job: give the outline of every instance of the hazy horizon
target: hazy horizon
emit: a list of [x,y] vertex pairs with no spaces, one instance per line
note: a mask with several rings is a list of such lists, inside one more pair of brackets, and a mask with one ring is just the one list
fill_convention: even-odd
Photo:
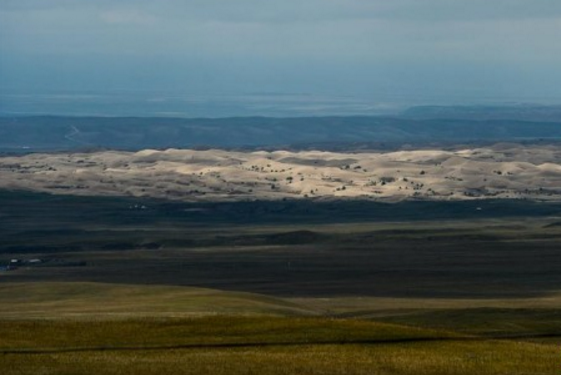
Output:
[[271,117],[344,116],[397,116],[407,109],[418,106],[433,105],[439,106],[472,105],[514,106],[521,105],[550,105],[560,103],[552,100],[520,101],[512,100],[508,101],[497,98],[470,100],[448,98],[444,100],[433,98],[373,96],[368,98],[349,96],[336,96],[290,93],[245,93],[237,95],[199,95],[177,92],[117,90],[113,91],[73,91],[31,92],[16,90],[12,91],[4,90],[0,95],[0,116],[51,115],[94,116],[172,117],[193,118],[198,117],[213,118],[262,116]]
[[0,4],[0,113],[44,113],[206,116],[218,115],[387,114],[415,105],[434,104],[446,105],[518,103],[561,104],[561,50],[557,47],[561,34],[561,3],[549,0],[527,1],[517,0],[481,1],[436,0],[412,1],[307,0],[277,3],[249,0],[232,2],[163,0],[158,2],[122,0],[86,2],[75,0],[4,0]]

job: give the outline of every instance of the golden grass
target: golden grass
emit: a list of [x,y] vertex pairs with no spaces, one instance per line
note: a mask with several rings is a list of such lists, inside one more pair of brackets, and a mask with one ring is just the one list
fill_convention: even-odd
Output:
[[558,374],[558,348],[550,345],[481,339],[395,325],[353,320],[339,320],[320,318],[281,318],[207,317],[187,319],[157,319],[106,321],[16,321],[2,322],[0,329],[1,344],[0,367],[4,375],[41,374],[72,375],[89,374],[141,375],[154,374],[280,374],[547,374]]
[[526,308],[531,309],[555,309],[561,307],[561,293],[552,293],[547,295],[529,298],[488,298],[484,299],[470,298],[417,298],[405,297],[401,298],[393,297],[364,297],[302,298],[289,298],[285,299],[305,309],[326,312],[332,315],[345,317],[376,318],[381,316],[400,315],[428,310],[470,309],[477,308],[520,309]]
[[[487,300],[488,305],[511,306],[506,309],[464,309],[475,301],[356,298],[340,299],[304,299],[288,301],[249,293],[234,293],[200,288],[120,285],[93,283],[4,283],[0,287],[0,375],[70,375],[93,374],[138,375],[161,374],[215,374],[219,375],[256,374],[420,374],[559,374],[559,354],[555,339],[530,342],[493,339],[497,332],[515,335],[521,333],[557,333],[560,327],[557,310],[543,307],[533,310],[514,309],[513,306],[553,306],[557,297],[511,301]],[[318,317],[322,312],[389,320],[393,323],[366,320]]]
[[462,336],[434,330],[408,327],[389,323],[321,318],[310,318],[294,317],[290,318],[268,317],[259,317],[210,316],[194,318],[153,318],[110,320],[20,320],[0,321],[0,351],[12,351],[23,352],[34,351],[144,348],[218,346],[260,345],[264,346],[279,345],[369,343],[380,343],[418,340],[448,339]]
[[193,316],[222,314],[233,315],[311,315],[313,311],[288,301],[256,294],[240,292],[226,292],[213,289],[169,286],[131,285],[79,282],[68,283],[60,282],[38,282],[34,283],[0,283],[0,319],[43,318],[89,318],[94,316],[98,319],[105,317],[112,319],[117,317],[162,316]]

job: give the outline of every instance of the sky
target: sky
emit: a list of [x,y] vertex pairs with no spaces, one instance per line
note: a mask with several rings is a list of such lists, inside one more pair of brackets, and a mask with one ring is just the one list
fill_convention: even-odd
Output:
[[178,92],[209,95],[287,94],[385,98],[389,101],[396,98],[434,98],[441,101],[487,101],[561,102],[561,0],[551,0],[174,0],[0,0],[0,90],[28,92],[57,91],[86,92],[111,92],[117,90],[136,92]]

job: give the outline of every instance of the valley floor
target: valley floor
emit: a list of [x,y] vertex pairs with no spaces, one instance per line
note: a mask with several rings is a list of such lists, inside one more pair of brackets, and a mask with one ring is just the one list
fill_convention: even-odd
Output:
[[0,366],[2,374],[303,374],[558,374],[561,339],[561,206],[551,202],[510,201],[373,203],[350,201],[320,203],[269,202],[192,204],[134,198],[82,197],[1,191],[0,200],[0,284]]

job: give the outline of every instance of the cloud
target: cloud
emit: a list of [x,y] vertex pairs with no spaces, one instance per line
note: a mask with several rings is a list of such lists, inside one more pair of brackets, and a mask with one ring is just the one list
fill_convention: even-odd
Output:
[[339,60],[360,58],[370,60],[453,58],[466,60],[545,59],[561,60],[561,53],[554,47],[561,36],[561,1],[553,0],[469,0],[300,0],[296,1],[246,0],[227,1],[221,0],[133,0],[99,0],[93,1],[71,0],[1,0],[0,8],[0,48],[7,49],[78,53],[82,49],[99,53],[118,53],[125,45],[127,50],[144,50],[146,54],[155,53],[174,56],[226,56],[235,55],[305,58],[312,59],[327,58]]
[[[199,88],[207,81],[233,88],[252,84],[255,91],[269,90],[267,82],[294,87],[299,90],[309,82],[310,89],[329,86],[333,90],[359,91],[379,83],[404,87],[410,84],[452,90],[459,86],[473,86],[473,82],[504,82],[522,72],[527,83],[533,77],[551,76],[553,82],[561,83],[556,65],[561,64],[561,4],[558,0],[261,0],[0,0],[0,67],[15,77],[21,76],[20,62],[25,60],[29,70],[41,71],[42,61],[49,61],[48,71],[56,70],[57,60],[71,72],[92,70],[90,64],[114,77],[128,70],[139,72],[134,78],[154,75],[145,82],[157,82],[160,76],[178,77],[177,85],[188,85],[197,80]],[[71,81],[71,74],[58,69],[56,74]],[[500,71],[511,72],[500,76]]]

